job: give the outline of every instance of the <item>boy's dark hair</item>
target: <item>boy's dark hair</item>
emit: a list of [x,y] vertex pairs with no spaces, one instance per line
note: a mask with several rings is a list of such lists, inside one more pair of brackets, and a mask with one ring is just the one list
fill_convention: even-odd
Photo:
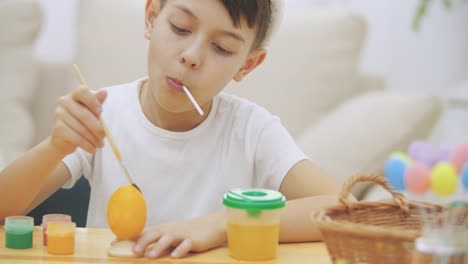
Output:
[[[271,0],[220,0],[229,13],[233,23],[235,27],[239,27],[241,19],[244,18],[250,28],[256,27],[257,33],[252,46],[253,49],[258,48],[262,46],[264,41],[271,26],[272,22],[272,12],[273,12]],[[169,0],[161,0],[161,8]]]

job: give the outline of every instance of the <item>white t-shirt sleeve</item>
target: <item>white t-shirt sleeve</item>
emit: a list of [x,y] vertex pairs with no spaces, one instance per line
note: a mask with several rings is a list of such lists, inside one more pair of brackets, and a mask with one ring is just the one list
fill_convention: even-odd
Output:
[[72,188],[77,181],[83,176],[89,179],[92,174],[92,163],[93,155],[90,154],[79,148],[75,152],[71,153],[62,160],[67,167],[71,174],[71,179],[64,184],[62,188],[68,189]]
[[275,117],[264,126],[259,135],[255,156],[255,168],[254,187],[259,188],[264,188],[276,190],[278,191],[284,178],[293,167],[295,165],[300,161],[308,159],[306,155],[301,151],[289,133],[280,122],[279,118]]

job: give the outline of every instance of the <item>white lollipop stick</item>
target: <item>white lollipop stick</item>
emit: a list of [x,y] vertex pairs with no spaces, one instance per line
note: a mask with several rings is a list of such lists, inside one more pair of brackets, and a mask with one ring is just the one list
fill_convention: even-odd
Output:
[[192,103],[195,107],[199,114],[202,116],[204,115],[204,113],[198,104],[195,100],[190,92],[185,85],[184,87],[183,85],[183,89],[186,94],[189,98]]

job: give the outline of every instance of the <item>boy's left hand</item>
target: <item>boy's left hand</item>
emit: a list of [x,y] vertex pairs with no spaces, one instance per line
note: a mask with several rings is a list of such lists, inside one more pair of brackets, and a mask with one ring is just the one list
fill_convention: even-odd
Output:
[[169,223],[164,223],[157,226],[147,228],[142,232],[133,251],[139,256],[143,255],[148,258],[158,258],[168,251],[172,251],[170,257],[177,258],[183,257],[191,251],[196,252],[200,252],[220,246],[226,242],[226,222],[224,213],[217,213],[202,217],[185,221]]

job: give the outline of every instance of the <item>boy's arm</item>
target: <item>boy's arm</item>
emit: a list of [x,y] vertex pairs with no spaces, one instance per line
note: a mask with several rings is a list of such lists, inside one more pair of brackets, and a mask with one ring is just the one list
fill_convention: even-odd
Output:
[[298,242],[320,240],[321,236],[317,228],[311,224],[310,212],[329,206],[337,204],[340,187],[336,180],[332,176],[328,175],[309,160],[303,160],[294,166],[285,177],[280,188],[280,192],[288,199],[286,207],[282,210],[281,215],[280,242]]
[[25,214],[44,200],[70,179],[71,175],[65,165],[61,162],[64,157],[73,152],[79,147],[88,152],[94,154],[97,148],[103,147],[104,131],[97,117],[102,113],[102,106],[107,96],[106,90],[101,90],[96,93],[90,91],[87,87],[82,86],[69,94],[60,98],[55,111],[55,118],[51,136],[26,153],[0,172],[0,201],[5,201],[0,204],[0,223],[3,223],[6,216],[11,215]]
[[48,138],[16,160],[0,172],[0,202],[0,219],[0,223],[3,223],[6,216],[26,214],[38,205],[58,189],[69,180],[71,176],[67,168],[61,161],[64,157],[50,142],[50,138]]

